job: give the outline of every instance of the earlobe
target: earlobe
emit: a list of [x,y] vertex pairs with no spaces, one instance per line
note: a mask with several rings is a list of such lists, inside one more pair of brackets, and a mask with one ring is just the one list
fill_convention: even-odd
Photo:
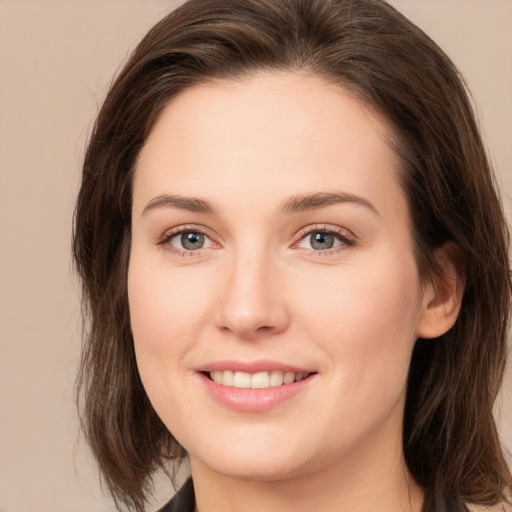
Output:
[[460,249],[453,242],[447,242],[436,250],[434,254],[441,272],[424,285],[421,309],[416,334],[418,338],[436,338],[447,332],[455,323],[461,308],[465,285],[465,277],[464,264]]

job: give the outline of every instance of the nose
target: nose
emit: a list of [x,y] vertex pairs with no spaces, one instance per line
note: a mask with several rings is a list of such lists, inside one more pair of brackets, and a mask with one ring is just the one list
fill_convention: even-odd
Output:
[[217,305],[217,325],[221,330],[232,333],[240,339],[251,340],[280,333],[286,330],[290,321],[290,317],[286,302],[286,290],[281,270],[270,254],[235,254],[228,265]]

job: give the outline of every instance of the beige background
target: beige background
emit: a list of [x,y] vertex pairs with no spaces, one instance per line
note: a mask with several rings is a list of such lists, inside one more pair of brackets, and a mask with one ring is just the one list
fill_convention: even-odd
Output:
[[[96,475],[83,443],[77,445],[77,425],[71,396],[79,344],[77,287],[70,263],[70,225],[84,144],[109,79],[143,33],[176,3],[162,0],[38,0],[0,0],[0,512],[94,512],[114,509],[96,484]],[[395,4],[428,32],[445,49],[464,72],[480,108],[479,113],[491,154],[500,173],[507,211],[512,214],[512,0],[394,0]],[[508,371],[500,423],[504,442],[512,448],[512,371]]]

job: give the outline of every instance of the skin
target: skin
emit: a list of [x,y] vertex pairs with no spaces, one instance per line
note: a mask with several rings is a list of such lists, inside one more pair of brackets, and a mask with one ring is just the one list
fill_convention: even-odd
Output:
[[[160,116],[137,160],[133,192],[132,245],[128,281],[131,320],[139,371],[150,400],[164,423],[189,453],[198,507],[201,512],[232,511],[401,511],[420,511],[424,493],[409,476],[403,458],[401,439],[407,373],[415,339],[439,336],[454,324],[460,303],[460,283],[448,249],[438,251],[439,260],[452,280],[422,284],[413,254],[407,202],[398,181],[399,163],[389,144],[389,128],[378,115],[345,91],[315,77],[282,72],[249,76],[237,81],[222,81],[191,87],[170,102]],[[317,372],[297,395],[267,410],[255,412],[234,410],[215,400],[203,387],[197,369],[208,363],[225,359],[249,362],[265,359],[290,364]],[[349,200],[283,212],[283,206],[308,194],[349,194]],[[199,231],[206,235],[204,247],[186,251],[181,244],[180,230]],[[335,231],[335,247],[330,250],[312,249],[310,232]],[[211,211],[190,211],[190,203],[170,201],[164,195],[198,198],[211,204]]]

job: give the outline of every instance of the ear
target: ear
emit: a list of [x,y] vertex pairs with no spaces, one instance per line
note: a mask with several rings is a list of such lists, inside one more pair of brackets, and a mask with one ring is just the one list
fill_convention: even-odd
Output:
[[434,256],[441,271],[439,275],[434,275],[431,280],[424,284],[421,308],[416,334],[418,338],[436,338],[447,332],[455,323],[461,308],[465,285],[465,279],[464,264],[460,249],[453,242],[448,242],[435,250]]

